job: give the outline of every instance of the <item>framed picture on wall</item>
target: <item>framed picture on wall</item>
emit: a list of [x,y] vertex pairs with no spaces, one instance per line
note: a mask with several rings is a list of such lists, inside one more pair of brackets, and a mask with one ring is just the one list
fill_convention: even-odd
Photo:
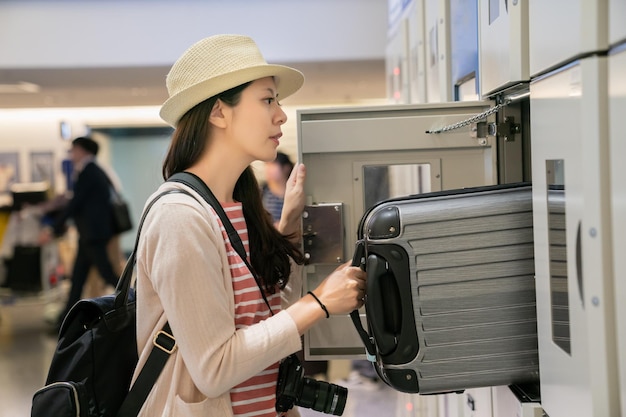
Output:
[[11,184],[18,182],[20,177],[19,172],[19,154],[16,152],[0,152],[0,193],[9,193]]
[[50,188],[54,188],[55,169],[54,164],[54,155],[52,151],[38,151],[36,152],[31,152],[30,156],[31,178],[31,182],[47,182],[50,186]]

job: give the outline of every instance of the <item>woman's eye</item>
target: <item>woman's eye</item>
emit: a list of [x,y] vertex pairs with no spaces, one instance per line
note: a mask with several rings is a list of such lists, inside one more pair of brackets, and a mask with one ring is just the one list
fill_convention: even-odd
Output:
[[265,101],[267,101],[268,104],[272,104],[275,100],[275,98],[271,97],[270,98],[266,98]]

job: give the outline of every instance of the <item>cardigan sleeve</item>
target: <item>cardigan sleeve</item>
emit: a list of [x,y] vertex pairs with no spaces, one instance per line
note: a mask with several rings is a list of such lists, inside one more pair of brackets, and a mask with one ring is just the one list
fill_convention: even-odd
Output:
[[180,354],[191,377],[198,389],[208,397],[216,397],[228,391],[233,387],[255,375],[286,356],[300,349],[300,338],[296,325],[290,315],[284,311],[250,327],[235,329],[234,304],[230,274],[224,244],[214,212],[209,208],[183,195],[175,202],[167,200],[146,220],[144,253],[146,257],[145,271],[162,305],[163,310],[178,344]]

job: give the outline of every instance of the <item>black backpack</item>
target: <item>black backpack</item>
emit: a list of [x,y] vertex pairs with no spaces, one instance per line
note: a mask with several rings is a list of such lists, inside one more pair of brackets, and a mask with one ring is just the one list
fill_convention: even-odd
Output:
[[58,343],[52,359],[45,386],[34,394],[30,417],[124,417],[136,416],[172,352],[177,348],[168,323],[155,336],[153,349],[137,380],[129,392],[130,383],[138,360],[136,337],[136,317],[135,294],[131,284],[139,238],[144,219],[152,206],[160,197],[172,193],[191,194],[183,190],[177,189],[163,192],[150,202],[143,214],[139,225],[134,249],[124,269],[114,294],[90,299],[81,300],[74,305],[65,318],[60,330]]

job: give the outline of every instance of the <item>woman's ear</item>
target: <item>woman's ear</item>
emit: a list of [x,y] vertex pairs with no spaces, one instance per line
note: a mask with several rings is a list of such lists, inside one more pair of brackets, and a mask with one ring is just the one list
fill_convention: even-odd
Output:
[[215,103],[210,113],[209,122],[213,125],[219,128],[226,128],[226,121],[225,116],[223,110],[225,106],[223,102],[219,98]]

